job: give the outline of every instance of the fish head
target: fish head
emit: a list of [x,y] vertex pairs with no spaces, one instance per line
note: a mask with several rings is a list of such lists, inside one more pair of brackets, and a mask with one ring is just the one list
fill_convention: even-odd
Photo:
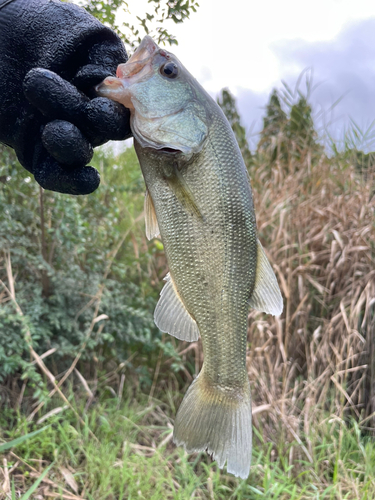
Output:
[[108,77],[96,87],[97,94],[119,102],[129,109],[131,113],[131,125],[134,136],[141,146],[169,152],[195,153],[201,150],[208,132],[209,112],[207,105],[207,95],[203,89],[174,55],[167,51],[158,47],[151,37],[146,36],[127,63],[119,65],[117,69],[116,77]]

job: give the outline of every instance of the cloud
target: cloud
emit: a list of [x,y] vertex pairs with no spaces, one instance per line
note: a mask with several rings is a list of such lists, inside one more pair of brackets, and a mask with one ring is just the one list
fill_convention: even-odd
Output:
[[[272,48],[278,59],[283,80],[293,86],[304,69],[311,68],[313,73],[313,84],[320,84],[312,93],[310,100],[316,113],[321,108],[326,114],[325,119],[332,122],[330,130],[336,138],[342,137],[344,128],[348,125],[351,117],[363,131],[375,120],[375,17],[346,26],[334,40],[320,42],[308,42],[301,40],[285,41],[274,44]],[[333,104],[340,99],[331,114],[329,111]]]
[[[312,76],[313,89],[310,99],[314,113],[316,126],[321,133],[326,128],[337,144],[343,140],[345,131],[350,127],[350,118],[354,121],[364,133],[375,119],[375,17],[348,25],[332,40],[321,42],[309,42],[302,40],[281,41],[272,45],[272,49],[278,60],[281,78],[294,91],[301,74],[305,71],[299,86],[300,90],[306,91],[305,78]],[[249,136],[252,150],[256,145],[258,139],[253,133],[259,133],[262,127],[262,120],[271,91],[257,92],[242,88],[234,89],[241,117]],[[368,150],[375,150],[375,142],[370,134],[369,139],[364,138],[362,143],[358,140],[358,147]],[[281,80],[278,89],[284,89]]]

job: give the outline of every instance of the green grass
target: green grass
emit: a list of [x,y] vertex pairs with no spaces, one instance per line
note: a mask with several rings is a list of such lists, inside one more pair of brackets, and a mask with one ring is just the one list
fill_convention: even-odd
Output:
[[[270,499],[290,500],[309,499],[375,499],[375,444],[369,437],[363,436],[355,422],[345,422],[336,418],[331,420],[325,415],[311,427],[312,431],[305,441],[313,457],[313,464],[306,460],[297,442],[283,441],[284,430],[270,442],[263,439],[263,428],[254,427],[254,444],[251,474],[246,482],[219,470],[206,454],[187,455],[182,449],[174,447],[171,438],[172,429],[168,406],[159,400],[149,401],[142,395],[133,400],[119,404],[115,398],[98,401],[85,414],[82,403],[78,403],[77,408],[87,425],[80,424],[71,410],[67,409],[49,418],[42,432],[37,433],[38,426],[26,422],[25,416],[15,415],[12,427],[2,432],[2,442],[14,440],[13,447],[2,452],[12,477],[14,494],[26,494],[33,486],[37,492],[47,486],[42,480],[34,487],[40,475],[52,464],[47,476],[50,482],[49,489],[62,498],[77,495],[88,500],[143,499],[245,499],[251,500]],[[5,430],[10,422],[9,415],[0,425]],[[49,407],[49,411],[59,403],[56,399]],[[95,434],[97,441],[90,435],[89,428]],[[77,401],[82,401],[82,395],[76,395]],[[29,433],[28,439],[17,439]],[[70,398],[73,403],[73,393]]]

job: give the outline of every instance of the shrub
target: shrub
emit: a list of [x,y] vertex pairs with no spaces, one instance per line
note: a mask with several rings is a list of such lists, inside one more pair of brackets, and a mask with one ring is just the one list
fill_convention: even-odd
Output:
[[[24,320],[30,329],[33,345],[39,354],[55,347],[54,361],[59,372],[73,359],[91,332],[81,359],[105,361],[113,358],[120,362],[128,358],[134,350],[152,352],[159,347],[160,333],[153,323],[153,310],[158,294],[150,284],[150,274],[153,267],[153,254],[157,251],[154,243],[150,243],[151,251],[147,252],[147,245],[142,224],[134,224],[134,219],[142,215],[144,186],[136,158],[132,148],[113,160],[101,151],[96,155],[95,166],[99,168],[103,180],[99,189],[88,197],[65,195],[42,190],[17,163],[8,149],[2,151],[0,211],[3,215],[0,222],[1,278],[9,287],[6,264],[8,254],[12,265],[17,301],[25,316]],[[25,342],[23,324],[6,292],[2,290],[2,307],[0,313],[0,380],[24,369],[30,356]],[[93,319],[101,315],[109,316],[94,324],[90,333]],[[153,283],[160,278],[153,272]]]

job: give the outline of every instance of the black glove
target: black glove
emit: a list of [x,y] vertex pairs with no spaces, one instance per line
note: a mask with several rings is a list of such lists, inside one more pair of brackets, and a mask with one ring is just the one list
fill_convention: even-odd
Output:
[[84,166],[92,159],[92,148],[109,140],[123,140],[131,135],[129,124],[129,111],[119,104],[104,98],[96,98],[92,88],[109,75],[115,75],[118,64],[126,62],[127,54],[118,36],[95,19],[83,9],[72,4],[51,0],[0,0],[0,141],[14,148],[21,164],[32,173],[39,184],[46,189],[72,194],[86,194],[96,190],[100,181],[99,173],[93,168]]

